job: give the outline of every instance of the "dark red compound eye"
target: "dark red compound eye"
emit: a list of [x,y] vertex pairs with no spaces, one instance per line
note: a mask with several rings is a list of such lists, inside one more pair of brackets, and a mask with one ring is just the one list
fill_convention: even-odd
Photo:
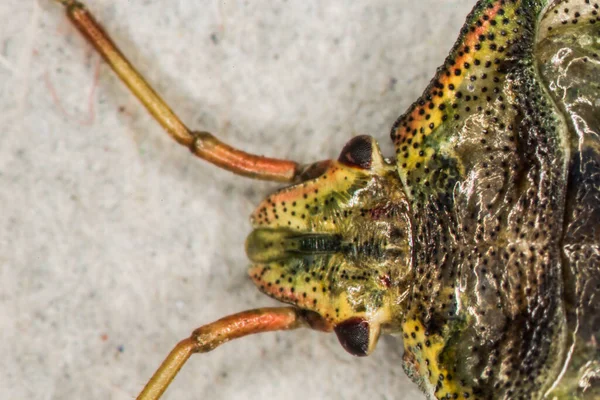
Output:
[[369,323],[365,320],[361,318],[352,318],[337,325],[334,330],[342,347],[351,354],[355,356],[365,356],[368,354],[369,346],[369,335],[370,331]]
[[338,161],[350,166],[355,166],[364,169],[368,169],[371,167],[372,159],[372,138],[366,135],[362,135],[353,138],[345,145],[338,159]]

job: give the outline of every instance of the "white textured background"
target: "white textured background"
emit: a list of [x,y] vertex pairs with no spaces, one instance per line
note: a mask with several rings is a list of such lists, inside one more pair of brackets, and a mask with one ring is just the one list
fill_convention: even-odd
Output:
[[[250,229],[248,216],[262,197],[277,186],[242,179],[197,160],[169,139],[63,16],[62,8],[48,0],[0,0],[0,399],[132,399],[176,342],[198,326],[234,312],[276,303],[258,292],[247,278],[243,243]],[[90,0],[87,4],[125,52],[192,128],[210,130],[228,143],[253,152],[305,161],[335,157],[345,142],[355,134],[373,134],[387,153],[391,154],[389,127],[422,91],[451,46],[474,0],[348,0],[144,1]],[[209,354],[193,357],[167,392],[166,399],[417,399],[422,397],[401,371],[401,340],[383,337],[374,355],[360,360],[345,354],[334,335],[297,331],[250,337],[226,345]]]

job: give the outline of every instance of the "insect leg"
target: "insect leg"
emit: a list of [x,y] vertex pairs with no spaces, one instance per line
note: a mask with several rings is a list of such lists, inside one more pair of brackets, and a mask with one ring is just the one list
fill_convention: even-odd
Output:
[[250,154],[234,148],[220,141],[210,133],[190,131],[185,125],[131,64],[121,52],[101,26],[86,9],[83,4],[75,0],[55,0],[65,6],[68,17],[78,29],[103,57],[113,70],[168,133],[173,138],[180,144],[187,147],[197,156],[215,165],[240,175],[263,180],[286,182],[293,182],[299,179],[302,169],[296,162],[271,158]]
[[154,400],[159,399],[182,367],[192,354],[208,352],[227,341],[252,334],[265,332],[295,329],[301,327],[309,327],[316,330],[330,331],[331,327],[315,313],[305,311],[290,307],[280,307],[278,308],[263,308],[246,311],[228,316],[209,324],[203,326],[195,330],[190,337],[179,342],[166,358],[138,396],[137,400]]

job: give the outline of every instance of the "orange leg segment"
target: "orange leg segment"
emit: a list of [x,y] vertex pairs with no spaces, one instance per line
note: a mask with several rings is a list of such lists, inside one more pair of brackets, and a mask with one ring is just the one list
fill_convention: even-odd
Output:
[[243,152],[225,144],[209,133],[190,131],[164,101],[145,80],[141,74],[135,69],[118,48],[100,25],[80,2],[73,0],[56,0],[65,6],[68,17],[78,29],[103,57],[113,70],[143,104],[152,115],[175,140],[182,145],[187,147],[197,156],[215,165],[240,175],[263,180],[286,182],[298,181],[301,168],[296,162],[259,156]]
[[192,354],[207,352],[230,340],[257,333],[295,329],[303,326],[318,330],[327,331],[332,329],[316,314],[291,307],[281,307],[279,308],[264,308],[246,311],[226,317],[207,325],[201,327],[195,330],[190,337],[179,342],[166,358],[138,396],[137,400],[158,400],[179,371]]

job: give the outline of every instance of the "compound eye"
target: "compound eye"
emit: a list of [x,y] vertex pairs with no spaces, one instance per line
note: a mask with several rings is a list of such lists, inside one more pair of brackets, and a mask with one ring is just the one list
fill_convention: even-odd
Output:
[[368,169],[371,167],[372,159],[372,138],[366,135],[362,135],[353,138],[345,145],[338,159],[338,161],[347,165],[358,167],[364,169]]
[[370,331],[369,323],[365,320],[361,318],[352,318],[337,325],[334,329],[340,343],[344,349],[354,356],[365,356],[368,354],[369,346],[369,335]]

